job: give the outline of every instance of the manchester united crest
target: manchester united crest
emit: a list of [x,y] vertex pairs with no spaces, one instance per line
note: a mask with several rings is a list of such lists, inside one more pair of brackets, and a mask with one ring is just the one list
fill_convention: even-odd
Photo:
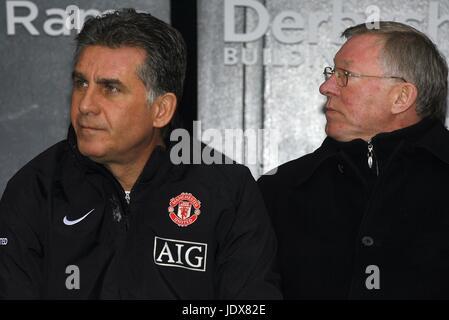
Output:
[[194,197],[191,193],[181,193],[181,194],[171,199],[170,200],[168,210],[169,216],[174,223],[181,227],[185,227],[190,225],[196,221],[200,213],[201,202]]

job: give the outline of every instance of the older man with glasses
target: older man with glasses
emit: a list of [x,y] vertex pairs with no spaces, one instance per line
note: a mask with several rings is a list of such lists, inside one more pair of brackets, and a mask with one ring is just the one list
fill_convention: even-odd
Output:
[[263,176],[259,181],[279,239],[279,259],[285,299],[416,299],[449,298],[449,209],[446,196],[449,185],[449,135],[444,125],[447,103],[447,85],[448,69],[445,59],[428,37],[410,26],[394,22],[380,22],[378,29],[369,29],[364,23],[347,29],[342,34],[347,40],[334,57],[335,66],[324,68],[325,81],[320,87],[320,93],[328,97],[325,109],[327,138],[315,152],[280,166],[275,175]]

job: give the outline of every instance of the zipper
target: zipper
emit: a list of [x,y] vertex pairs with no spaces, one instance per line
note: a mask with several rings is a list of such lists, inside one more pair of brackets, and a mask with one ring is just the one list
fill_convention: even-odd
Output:
[[140,179],[140,175],[139,177],[134,185],[131,189],[130,191],[127,191],[122,188],[122,189],[124,193],[124,197],[126,204],[124,207],[124,220],[125,228],[126,232],[129,228],[130,221],[129,223],[130,216],[129,218],[130,214],[131,195]]
[[[395,157],[399,152],[403,146],[403,142],[401,142],[391,154],[382,171],[386,173],[377,179],[373,187],[372,193],[368,199],[366,207],[363,213],[361,221],[358,229],[356,241],[356,245],[354,253],[354,257],[358,256],[361,249],[360,240],[364,234],[368,224],[369,220],[370,214],[372,215],[372,208],[375,203],[378,203],[377,198],[379,198],[378,191],[381,187],[388,174],[391,169],[390,167],[392,162]],[[354,296],[354,292],[357,287],[356,280],[360,280],[354,275],[352,278],[348,296],[349,298],[358,297]],[[356,274],[355,268],[358,264],[354,263],[353,268],[353,274]],[[368,144],[370,144],[372,140],[368,140]],[[373,153],[374,156],[374,149],[372,149]]]
[[371,139],[367,141],[368,145],[368,149],[367,158],[368,166],[371,170],[374,162],[375,162],[376,168],[376,175],[379,176],[379,174],[378,161],[375,161],[374,159],[375,155],[374,151],[374,147],[372,143]]
[[124,191],[126,204],[123,209],[124,209],[124,218],[125,230],[126,232],[129,228],[129,222],[130,206],[131,196],[130,198],[131,192],[132,191]]
[[124,191],[125,193],[125,199],[128,205],[129,205],[131,200],[130,195],[131,191]]

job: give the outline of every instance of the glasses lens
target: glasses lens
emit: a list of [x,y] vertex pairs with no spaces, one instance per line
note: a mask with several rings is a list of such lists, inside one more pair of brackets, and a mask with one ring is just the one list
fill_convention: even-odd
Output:
[[338,85],[342,87],[346,86],[347,82],[347,77],[343,70],[335,69],[336,80]]

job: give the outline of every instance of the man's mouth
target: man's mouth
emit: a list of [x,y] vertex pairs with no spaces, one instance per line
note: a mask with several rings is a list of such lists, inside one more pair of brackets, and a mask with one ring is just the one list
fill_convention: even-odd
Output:
[[331,107],[326,107],[326,112],[339,112],[337,110]]
[[105,130],[103,129],[99,126],[97,126],[89,124],[79,123],[78,121],[78,126],[80,129],[89,130],[95,130],[99,131],[100,130]]

